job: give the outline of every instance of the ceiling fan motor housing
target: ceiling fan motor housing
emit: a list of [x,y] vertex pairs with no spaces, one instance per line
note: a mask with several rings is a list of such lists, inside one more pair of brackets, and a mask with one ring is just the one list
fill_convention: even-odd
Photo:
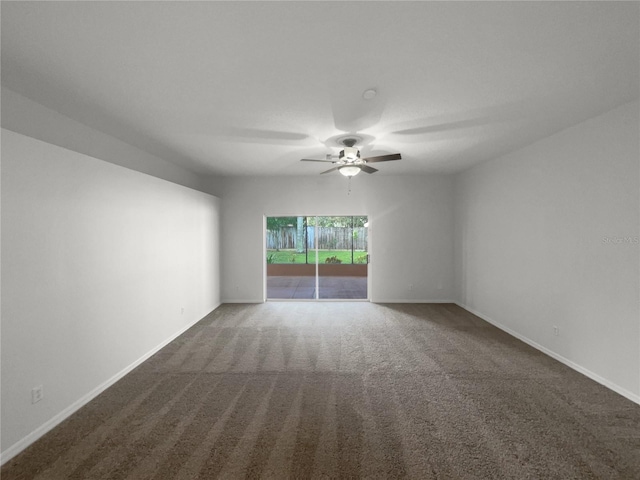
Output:
[[339,161],[347,163],[353,163],[360,159],[360,153],[358,149],[354,147],[346,147],[339,153]]

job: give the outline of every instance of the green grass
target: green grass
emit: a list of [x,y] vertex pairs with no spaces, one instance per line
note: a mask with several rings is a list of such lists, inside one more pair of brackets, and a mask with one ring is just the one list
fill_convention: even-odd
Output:
[[[303,253],[297,253],[293,250],[267,250],[267,263],[288,264],[302,264],[307,263],[307,257],[309,264],[315,264],[315,250],[309,250],[308,257]],[[352,264],[351,250],[319,250],[319,263],[325,263],[326,259],[334,256],[341,260],[341,264]],[[353,254],[354,263],[358,264],[362,264],[366,263],[366,257],[367,253],[363,251],[354,251]]]

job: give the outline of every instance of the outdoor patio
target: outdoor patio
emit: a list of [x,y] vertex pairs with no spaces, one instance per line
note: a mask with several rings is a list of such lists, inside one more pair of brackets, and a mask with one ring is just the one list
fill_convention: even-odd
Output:
[[[267,299],[316,299],[316,284],[314,276],[267,276]],[[367,299],[367,277],[331,276],[321,276],[319,279],[319,299]]]

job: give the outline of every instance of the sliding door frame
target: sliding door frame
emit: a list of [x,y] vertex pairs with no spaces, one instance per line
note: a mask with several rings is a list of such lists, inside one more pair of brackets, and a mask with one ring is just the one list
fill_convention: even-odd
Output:
[[[371,220],[369,215],[365,213],[339,214],[300,214],[281,213],[277,214],[263,214],[262,225],[262,267],[263,289],[263,303],[269,301],[285,302],[289,301],[316,302],[370,302],[372,278],[371,273],[371,257],[370,253],[372,244],[371,224]],[[267,295],[267,280],[268,280],[266,259],[267,255],[267,218],[270,217],[324,217],[326,216],[341,217],[367,216],[367,253],[368,257],[367,264],[367,297],[360,299],[324,299],[320,298],[308,299],[269,299]],[[318,244],[318,229],[314,227],[314,243],[316,250],[315,275],[316,297],[318,297],[319,287],[319,279]]]

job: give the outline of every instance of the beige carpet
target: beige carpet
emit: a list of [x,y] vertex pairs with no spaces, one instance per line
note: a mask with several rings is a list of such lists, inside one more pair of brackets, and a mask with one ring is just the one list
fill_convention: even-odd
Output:
[[473,479],[503,478],[516,479],[640,479],[640,407],[520,342],[454,305],[379,305],[368,303],[284,303],[224,305],[2,468],[1,480],[32,479],[360,478]]

